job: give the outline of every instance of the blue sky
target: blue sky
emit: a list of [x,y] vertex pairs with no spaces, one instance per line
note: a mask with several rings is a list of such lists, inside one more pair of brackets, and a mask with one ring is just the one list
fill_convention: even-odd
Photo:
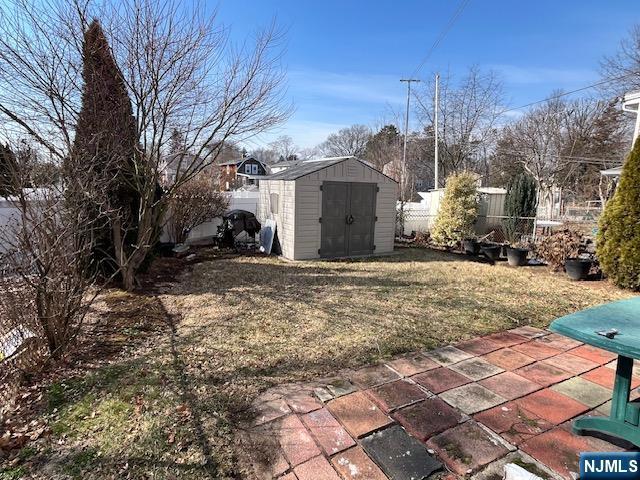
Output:
[[[262,143],[282,134],[289,134],[300,147],[311,147],[323,140],[331,132],[354,123],[378,125],[402,111],[406,93],[399,79],[413,72],[458,6],[458,1],[414,0],[385,1],[283,0],[221,0],[218,5],[219,19],[231,28],[233,38],[240,41],[250,32],[275,20],[286,33],[286,50],[283,61],[288,73],[288,94],[295,105],[295,113],[282,128],[251,143]],[[502,76],[508,105],[514,107],[544,98],[555,89],[573,90],[599,80],[599,62],[603,55],[613,53],[634,22],[640,22],[640,3],[636,0],[600,1],[550,1],[546,0],[512,1],[472,0],[419,74],[423,79],[437,71],[460,75],[471,65],[496,71]]]

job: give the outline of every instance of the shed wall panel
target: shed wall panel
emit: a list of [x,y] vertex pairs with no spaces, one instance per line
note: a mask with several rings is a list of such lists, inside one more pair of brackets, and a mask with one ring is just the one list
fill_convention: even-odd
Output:
[[[293,258],[295,242],[295,187],[294,182],[290,181],[276,180],[262,180],[260,186],[260,193],[257,219],[262,223],[269,219],[276,221],[278,238],[282,249],[282,255],[287,258]],[[278,204],[273,213],[271,203],[273,193],[277,195]]]

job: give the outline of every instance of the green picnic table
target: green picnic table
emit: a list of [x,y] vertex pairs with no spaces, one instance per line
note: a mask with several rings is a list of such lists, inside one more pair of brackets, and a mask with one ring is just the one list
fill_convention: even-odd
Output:
[[[581,311],[557,319],[548,327],[552,331],[595,347],[615,353],[618,357],[610,417],[583,417],[574,421],[573,432],[578,435],[585,435],[589,430],[610,434],[640,446],[640,403],[629,402],[634,359],[640,359],[640,296],[631,299],[613,302]],[[610,332],[611,338],[596,332]]]

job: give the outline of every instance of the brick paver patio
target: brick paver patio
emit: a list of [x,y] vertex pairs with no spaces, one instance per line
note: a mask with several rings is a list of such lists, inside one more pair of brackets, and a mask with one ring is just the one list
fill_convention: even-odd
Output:
[[513,462],[544,478],[577,478],[579,452],[584,451],[619,451],[635,447],[610,438],[580,437],[571,434],[571,419],[586,414],[597,416],[608,414],[616,362],[611,354],[549,332],[531,327],[520,328],[466,341],[456,345],[401,356],[387,362],[354,371],[339,372],[332,378],[310,383],[281,386],[265,393],[255,404],[256,413],[252,424],[242,429],[240,440],[248,453],[256,478],[293,480],[360,479],[365,480],[439,478],[450,480],[465,477],[475,479],[501,478],[504,464]]

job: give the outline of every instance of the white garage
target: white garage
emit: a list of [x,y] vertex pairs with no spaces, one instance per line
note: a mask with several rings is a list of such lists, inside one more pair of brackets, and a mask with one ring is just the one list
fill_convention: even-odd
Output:
[[296,260],[320,258],[337,258],[389,253],[393,251],[396,212],[397,182],[355,157],[335,157],[302,162],[261,180],[257,215],[263,226],[268,219],[275,221],[282,254],[285,258]]

